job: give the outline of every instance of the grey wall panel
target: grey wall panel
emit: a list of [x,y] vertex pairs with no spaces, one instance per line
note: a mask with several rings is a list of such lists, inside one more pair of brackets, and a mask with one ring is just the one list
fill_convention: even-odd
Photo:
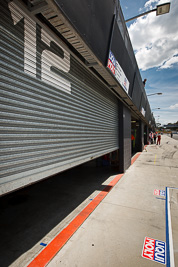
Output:
[[112,27],[113,18],[115,6],[115,1],[105,0],[97,0],[99,1],[91,0],[75,0],[75,9],[73,6],[73,2],[70,0],[60,1],[62,0],[54,0],[58,6],[73,25],[77,30],[82,37],[82,38],[88,45],[92,50],[96,56],[100,59],[104,66],[106,64],[108,53]]
[[120,172],[125,172],[128,167],[130,166],[131,162],[131,113],[129,109],[122,104],[124,103],[120,103],[119,106],[119,137],[120,135],[119,142],[119,168]]
[[[51,33],[52,39],[48,31],[32,21],[33,30],[35,24],[36,34],[32,33],[32,39],[36,38],[36,43],[31,46],[24,46],[26,35],[22,34],[24,30],[31,22],[28,16],[21,18],[24,14],[20,12],[20,19],[14,26],[12,12],[19,15],[19,9],[14,6],[9,7],[7,3],[0,10],[9,16],[1,18],[0,35],[0,88],[1,92],[0,99],[0,137],[1,141],[0,168],[0,193],[2,194],[38,180],[53,174],[109,152],[118,149],[118,102],[115,96],[85,68],[78,62],[55,36]],[[27,42],[31,37],[27,36]]]
[[133,102],[140,111],[141,99],[142,95],[142,91],[140,90],[139,81],[137,75],[136,76],[134,81],[134,85],[132,94],[132,98]]
[[113,31],[113,33],[111,45],[111,50],[115,56],[124,72],[130,84],[130,87],[132,87],[134,78],[134,74],[135,70],[131,60],[129,56],[127,48],[123,39],[119,28],[117,24],[116,22]]

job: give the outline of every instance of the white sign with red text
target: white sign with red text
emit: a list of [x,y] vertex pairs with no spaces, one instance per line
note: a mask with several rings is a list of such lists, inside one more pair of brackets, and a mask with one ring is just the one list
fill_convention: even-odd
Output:
[[127,93],[128,95],[129,88],[129,84],[130,84],[123,70],[118,62],[115,57],[113,53],[110,50],[107,66],[110,70],[114,76],[124,89]]
[[154,191],[154,195],[163,196],[165,196],[165,190],[163,190],[155,189]]
[[143,246],[142,257],[146,258],[150,260],[158,262],[164,264],[166,264],[166,244],[165,242],[154,239],[153,238],[145,237],[144,244]]

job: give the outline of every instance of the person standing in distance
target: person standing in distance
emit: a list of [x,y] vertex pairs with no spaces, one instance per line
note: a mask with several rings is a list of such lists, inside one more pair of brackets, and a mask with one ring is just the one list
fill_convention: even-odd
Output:
[[157,145],[160,145],[161,139],[161,134],[159,133],[157,137]]

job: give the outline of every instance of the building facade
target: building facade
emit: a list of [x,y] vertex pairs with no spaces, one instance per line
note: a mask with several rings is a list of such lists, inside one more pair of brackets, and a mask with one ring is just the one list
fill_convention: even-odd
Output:
[[75,166],[102,156],[113,151],[118,151],[120,171],[124,172],[130,165],[132,153],[131,133],[134,132],[135,138],[134,146],[135,152],[142,151],[148,130],[154,122],[130,41],[125,25],[119,3],[111,0],[99,1],[76,0],[74,8],[70,0],[60,1],[56,0],[30,0],[22,1],[18,0],[10,1],[1,1],[0,18],[0,47],[1,51],[0,55],[1,117],[1,132],[0,195],[13,191]]

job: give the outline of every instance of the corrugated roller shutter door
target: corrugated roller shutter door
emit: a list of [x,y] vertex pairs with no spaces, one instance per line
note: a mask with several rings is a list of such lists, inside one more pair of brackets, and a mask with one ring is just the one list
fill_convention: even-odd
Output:
[[[0,71],[1,109],[0,126],[1,132],[0,136],[1,140],[1,170],[0,174],[1,194],[60,171],[111,151],[118,149],[118,102],[114,95],[109,91],[87,70],[73,57],[70,54],[70,69],[68,72],[60,67],[54,65],[53,72],[56,76],[61,77],[62,84],[70,85],[70,90],[68,93],[65,88],[59,89],[63,85],[56,86],[38,78],[39,68],[38,63],[36,78],[24,72],[24,47],[22,31],[23,21],[19,22],[14,31],[13,25],[10,25],[8,19],[5,24],[8,7],[6,5],[5,16],[1,18],[1,25],[0,32],[1,36],[0,45]],[[9,187],[4,185],[15,180],[16,185]],[[37,52],[37,58],[39,53],[40,48]],[[21,178],[23,181],[19,182]]]

